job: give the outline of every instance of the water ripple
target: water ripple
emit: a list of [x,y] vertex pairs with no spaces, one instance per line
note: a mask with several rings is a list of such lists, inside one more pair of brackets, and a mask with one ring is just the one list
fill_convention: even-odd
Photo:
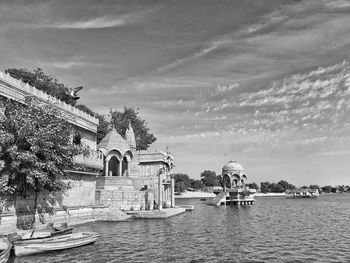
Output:
[[254,206],[242,207],[216,207],[208,206],[199,201],[191,201],[195,206],[195,210],[164,220],[137,220],[130,222],[114,222],[94,223],[78,227],[76,231],[95,231],[101,234],[101,238],[95,244],[69,250],[14,259],[14,263],[79,262],[156,262],[221,262],[257,262],[350,262],[350,232],[348,228],[350,221],[350,195],[322,195],[316,200],[295,200],[280,198],[258,198]]

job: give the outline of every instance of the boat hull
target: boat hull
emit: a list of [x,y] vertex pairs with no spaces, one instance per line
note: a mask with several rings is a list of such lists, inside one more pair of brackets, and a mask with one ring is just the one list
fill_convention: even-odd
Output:
[[12,246],[12,245],[8,239],[7,238],[3,240],[5,247],[4,247],[5,249],[1,251],[0,252],[0,263],[6,263],[8,261],[10,254]]
[[79,232],[81,233],[76,233],[48,238],[39,239],[35,240],[28,240],[15,242],[14,249],[15,247],[15,252],[16,256],[21,256],[40,253],[52,251],[61,250],[83,246],[94,242],[98,239],[99,235],[95,233],[91,232]]

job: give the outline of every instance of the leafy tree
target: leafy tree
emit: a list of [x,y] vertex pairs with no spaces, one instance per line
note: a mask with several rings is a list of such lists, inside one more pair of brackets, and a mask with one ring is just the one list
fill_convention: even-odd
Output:
[[189,177],[187,174],[177,173],[178,174],[174,174],[175,185],[177,183],[178,183],[182,182],[185,188],[185,190],[190,187],[191,187],[191,185]]
[[70,91],[69,87],[61,83],[54,77],[45,74],[42,69],[38,68],[31,72],[26,69],[15,69],[14,68],[5,70],[6,73],[19,80],[22,80],[23,82],[35,87],[36,88],[71,105],[75,105],[77,103],[70,94],[69,95]]
[[259,186],[254,182],[246,185],[251,189],[255,189],[258,190],[259,188]]
[[129,121],[133,128],[135,134],[136,146],[137,150],[146,150],[156,140],[155,136],[151,133],[146,121],[142,119],[139,115],[138,109],[124,107],[124,111],[122,112],[116,110],[114,111],[110,110],[111,119],[111,123],[116,129],[118,133],[124,136],[126,131],[129,126]]
[[291,189],[295,189],[295,186],[291,184],[290,184],[286,181],[282,180],[278,182],[279,185],[283,187],[284,191],[287,190]]
[[280,184],[272,183],[269,187],[269,192],[278,193],[284,192],[285,190]]
[[0,170],[0,193],[10,195],[20,195],[24,197],[35,194],[35,199],[39,191],[46,190],[50,192],[66,190],[67,186],[63,180],[67,174],[64,170],[73,166],[73,157],[82,151],[80,147],[72,144],[69,133],[70,129],[69,123],[60,117],[60,112],[52,108],[48,105],[41,105],[32,101],[28,101],[26,106],[8,100],[4,105],[4,113],[0,115],[0,159],[3,163]]
[[267,180],[267,182],[261,182],[260,185],[261,192],[266,193],[268,193],[270,190],[270,184]]
[[224,187],[223,183],[223,179],[222,175],[217,175],[217,181],[218,179],[219,186]]
[[99,124],[97,128],[97,143],[99,143],[107,134],[109,130],[109,122],[105,119],[104,115],[102,115],[95,113],[95,117],[99,120]]
[[184,183],[185,182],[178,182],[174,184],[176,185],[175,186],[174,188],[175,192],[182,193],[186,191],[186,187]]
[[203,188],[205,186],[202,181],[198,180],[191,180],[191,186],[192,188],[197,190]]
[[75,107],[80,110],[92,116],[95,116],[96,113],[90,109],[90,108],[83,104],[78,104],[80,105],[76,105]]
[[200,178],[201,176],[201,180],[205,186],[220,186],[220,183],[217,177],[215,172],[214,171],[206,170],[205,171],[201,173]]

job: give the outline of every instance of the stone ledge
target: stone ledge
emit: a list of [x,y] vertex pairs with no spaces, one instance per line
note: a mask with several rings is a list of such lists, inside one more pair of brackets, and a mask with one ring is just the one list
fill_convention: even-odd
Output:
[[160,211],[158,210],[134,211],[129,211],[125,212],[129,215],[132,215],[133,218],[140,219],[157,219],[168,218],[185,212],[187,210],[184,208],[166,208]]

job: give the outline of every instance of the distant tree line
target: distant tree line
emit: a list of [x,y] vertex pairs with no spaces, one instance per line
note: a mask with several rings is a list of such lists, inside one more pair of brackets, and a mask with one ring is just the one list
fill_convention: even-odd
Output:
[[[200,174],[200,179],[198,180],[191,179],[187,174],[179,173],[174,175],[175,177],[175,191],[180,193],[186,191],[186,189],[191,189],[198,190],[207,187],[219,186],[223,187],[222,175],[216,175],[215,171],[206,170]],[[259,190],[263,193],[282,193],[288,190],[297,188],[293,185],[284,180],[281,180],[277,183],[271,183],[267,181],[265,182],[261,182],[259,187],[255,182],[246,184],[250,189],[254,189]],[[329,186],[325,186],[321,187],[318,185],[313,184],[308,186],[305,185],[299,188],[307,189],[316,189],[320,192],[331,193],[335,193],[350,192],[350,186],[339,186],[335,187]]]

